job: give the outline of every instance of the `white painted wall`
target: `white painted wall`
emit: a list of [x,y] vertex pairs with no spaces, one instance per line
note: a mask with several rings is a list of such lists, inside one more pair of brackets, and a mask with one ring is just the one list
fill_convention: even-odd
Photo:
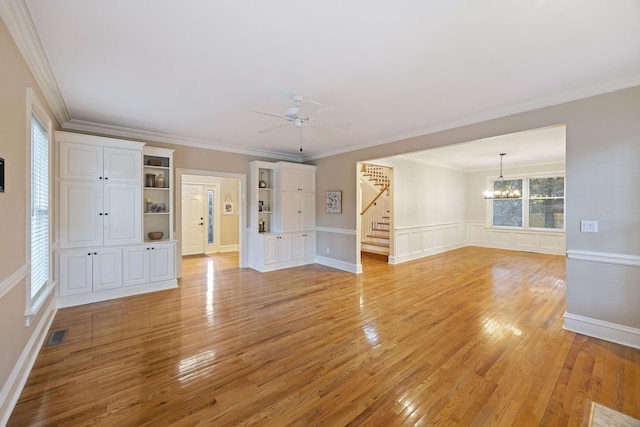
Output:
[[394,168],[394,216],[396,229],[419,226],[465,221],[466,187],[467,180],[465,172],[399,158],[389,158],[372,162]]

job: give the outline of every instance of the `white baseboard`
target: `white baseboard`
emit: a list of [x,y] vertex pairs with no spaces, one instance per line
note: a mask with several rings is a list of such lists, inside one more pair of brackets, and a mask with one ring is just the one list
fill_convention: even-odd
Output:
[[635,328],[578,315],[565,312],[563,329],[573,332],[631,347],[640,349],[640,329]]
[[358,265],[335,259],[321,256],[316,256],[316,263],[333,268],[345,271],[356,274],[362,274],[362,264]]
[[163,290],[178,288],[177,279],[150,283],[146,284],[119,288],[68,296],[58,296],[58,308],[63,308],[92,303],[153,292]]
[[56,306],[56,297],[50,299],[51,300],[23,350],[19,358],[11,372],[0,393],[0,426],[6,425],[11,414],[18,400],[48,332],[57,311]]

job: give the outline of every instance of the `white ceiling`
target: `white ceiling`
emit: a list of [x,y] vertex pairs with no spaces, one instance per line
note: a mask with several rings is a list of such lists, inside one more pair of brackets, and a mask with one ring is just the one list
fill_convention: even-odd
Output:
[[498,171],[500,163],[500,154],[504,152],[503,163],[504,169],[526,166],[565,163],[566,133],[566,126],[562,125],[555,126],[488,138],[408,154],[397,157],[460,170],[468,172],[490,169]]
[[[318,127],[303,128],[304,159],[352,150],[617,89],[640,84],[640,2],[634,0],[587,1],[581,0],[536,0],[525,2],[506,0],[395,1],[367,0],[304,2],[289,0],[217,2],[213,1],[95,0],[25,0],[64,105],[57,115],[66,129],[103,131],[116,135],[153,135],[155,139],[250,153],[267,152],[286,157],[299,157],[299,130],[289,126],[262,134],[258,131],[280,124],[279,119],[253,113],[248,109],[280,114],[293,105],[290,96],[297,93],[323,104],[314,117],[350,121],[350,129]],[[498,153],[489,153],[495,165]]]

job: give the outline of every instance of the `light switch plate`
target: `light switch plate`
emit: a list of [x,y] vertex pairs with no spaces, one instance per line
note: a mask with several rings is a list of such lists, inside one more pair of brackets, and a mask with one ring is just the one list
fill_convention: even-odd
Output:
[[581,223],[581,232],[591,232],[595,233],[598,232],[598,221],[594,220],[582,220]]

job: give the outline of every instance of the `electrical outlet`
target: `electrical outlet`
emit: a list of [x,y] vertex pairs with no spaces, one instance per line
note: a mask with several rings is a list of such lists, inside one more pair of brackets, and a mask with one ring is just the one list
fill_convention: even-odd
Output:
[[598,221],[594,220],[582,220],[581,223],[581,232],[590,232],[594,233],[598,232]]
[[326,254],[330,254],[330,250],[327,246],[326,250]]

